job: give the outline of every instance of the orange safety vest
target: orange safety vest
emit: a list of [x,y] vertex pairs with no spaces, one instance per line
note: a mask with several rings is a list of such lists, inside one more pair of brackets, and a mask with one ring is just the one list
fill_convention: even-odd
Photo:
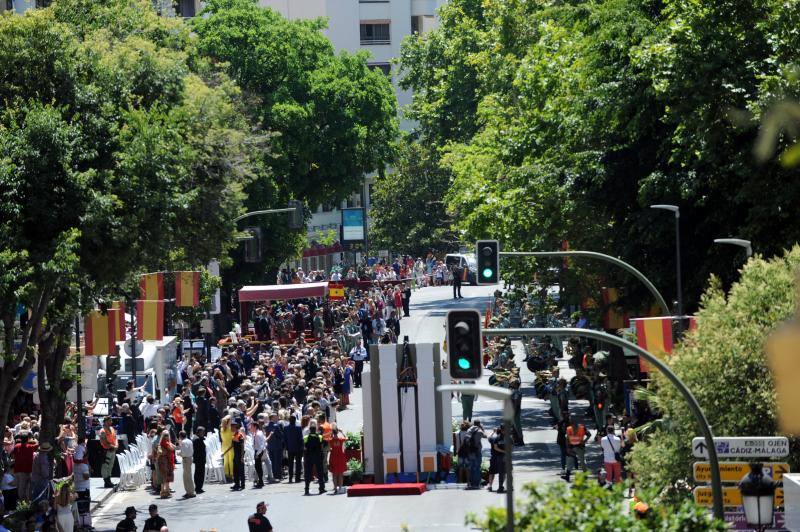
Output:
[[576,434],[572,426],[568,426],[566,431],[568,440],[571,446],[575,446],[582,445],[585,437],[585,429],[584,425],[579,425],[578,429]]
[[101,438],[101,446],[106,450],[112,450],[117,444],[117,439],[115,430],[112,426],[107,429],[104,427],[103,432],[105,435],[105,444]]

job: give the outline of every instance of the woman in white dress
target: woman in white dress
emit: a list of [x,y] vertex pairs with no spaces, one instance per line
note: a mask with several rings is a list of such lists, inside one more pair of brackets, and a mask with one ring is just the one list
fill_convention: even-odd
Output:
[[54,500],[56,511],[56,518],[57,530],[60,532],[74,532],[74,520],[72,504],[77,498],[72,487],[72,481],[58,483]]

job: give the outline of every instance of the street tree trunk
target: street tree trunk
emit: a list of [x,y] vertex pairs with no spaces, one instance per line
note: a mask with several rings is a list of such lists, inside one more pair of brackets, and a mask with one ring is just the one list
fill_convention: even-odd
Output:
[[38,391],[42,417],[40,427],[39,442],[47,441],[55,445],[55,441],[59,433],[59,427],[63,422],[66,404],[66,393],[69,388],[63,381],[63,368],[69,354],[69,348],[70,328],[68,324],[54,327],[45,334],[39,344],[38,375]]

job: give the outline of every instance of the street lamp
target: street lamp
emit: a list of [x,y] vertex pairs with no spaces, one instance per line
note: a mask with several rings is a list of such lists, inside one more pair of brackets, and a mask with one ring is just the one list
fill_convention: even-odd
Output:
[[653,209],[657,209],[670,211],[674,213],[675,219],[676,249],[677,290],[677,316],[683,316],[682,291],[681,268],[680,245],[680,234],[679,215],[680,217],[679,207],[674,205],[659,204],[649,206]]
[[734,238],[717,238],[719,239],[714,239],[714,243],[719,244],[727,244],[739,246],[745,248],[746,254],[748,258],[752,256],[752,248],[751,241],[742,239]]
[[739,488],[742,496],[745,518],[748,524],[760,532],[773,524],[774,497],[776,488],[775,483],[769,475],[764,474],[762,463],[750,463],[750,471],[739,483]]

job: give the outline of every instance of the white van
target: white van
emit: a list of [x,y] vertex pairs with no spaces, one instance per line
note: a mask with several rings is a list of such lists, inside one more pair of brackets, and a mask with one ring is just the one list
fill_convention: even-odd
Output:
[[474,254],[470,254],[452,253],[445,256],[445,265],[449,270],[456,264],[467,272],[466,282],[467,282],[471,285],[477,285],[477,262]]

